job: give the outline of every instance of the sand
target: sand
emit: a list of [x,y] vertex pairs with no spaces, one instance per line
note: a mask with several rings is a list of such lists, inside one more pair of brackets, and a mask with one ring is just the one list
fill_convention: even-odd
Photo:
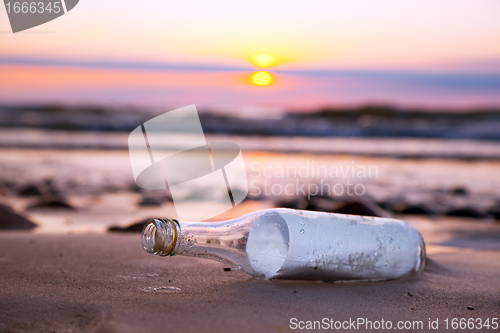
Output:
[[[429,319],[439,319],[439,331],[445,331],[444,319],[461,318],[500,318],[500,252],[496,241],[487,250],[471,247],[467,249],[455,246],[434,246],[445,239],[443,229],[453,224],[439,223],[440,232],[428,227],[433,223],[428,221],[416,224],[430,243],[428,261],[425,271],[397,280],[384,282],[337,284],[319,282],[264,280],[254,279],[237,270],[224,271],[224,264],[207,260],[183,257],[162,258],[147,254],[141,247],[140,234],[40,234],[28,232],[4,232],[0,234],[0,332],[262,332],[290,331],[290,318],[309,321],[327,318],[337,320],[364,318],[371,320],[412,321],[422,320],[427,332]],[[485,235],[498,231],[498,226],[482,224]],[[487,244],[476,235],[476,241],[468,244]]]

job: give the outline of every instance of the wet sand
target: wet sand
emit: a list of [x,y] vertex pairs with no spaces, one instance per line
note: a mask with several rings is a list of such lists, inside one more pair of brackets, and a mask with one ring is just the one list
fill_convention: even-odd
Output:
[[[237,270],[225,271],[225,265],[213,261],[182,257],[157,258],[142,251],[139,234],[41,234],[26,232],[4,232],[0,234],[0,332],[224,332],[277,332],[290,330],[290,318],[296,318],[303,321],[328,319],[343,320],[366,318],[373,321],[390,320],[396,325],[397,321],[423,321],[424,331],[428,331],[428,321],[439,318],[439,331],[445,331],[444,319],[461,318],[500,318],[500,251],[498,244],[499,225],[462,221],[435,222],[419,218],[413,222],[421,231],[429,246],[428,262],[424,271],[399,280],[385,282],[336,284],[320,282],[292,281],[265,281],[252,278]],[[459,237],[470,228],[477,230],[475,241],[464,243]],[[492,245],[486,249],[479,249],[481,243]],[[488,242],[487,235],[496,239]]]
[[[482,160],[472,161],[452,159],[406,159],[366,156],[268,153],[264,152],[244,152],[249,188],[248,199],[273,202],[289,201],[301,196],[318,194],[314,186],[309,190],[300,191],[302,184],[329,184],[322,193],[337,201],[367,199],[381,204],[390,210],[399,211],[407,207],[425,207],[431,214],[443,215],[464,208],[472,209],[484,217],[499,209],[500,197],[500,179],[497,175],[500,165],[499,160]],[[126,199],[118,198],[124,195],[131,198],[141,190],[134,182],[127,150],[72,150],[0,149],[0,201],[22,212],[37,201],[34,197],[17,197],[20,188],[30,184],[38,184],[45,179],[52,181],[53,187],[65,197],[78,210],[78,216],[68,216],[74,220],[81,220],[87,212],[94,216],[105,212],[107,223],[121,224],[123,210],[132,212],[141,198]],[[362,198],[348,194],[347,182],[351,183],[353,188],[358,185],[365,190]],[[149,190],[142,195],[162,196],[164,192],[157,190]],[[122,223],[130,222],[143,217],[135,213]],[[351,171],[368,170],[373,167],[373,173],[359,175]],[[164,216],[171,216],[173,211],[164,205]],[[276,184],[278,190],[274,193],[267,184]],[[292,184],[289,195],[283,190],[288,184]],[[280,174],[283,166],[293,168]],[[336,192],[332,189],[340,184],[340,191]],[[319,172],[320,168],[326,168],[327,172]],[[313,177],[313,164],[317,174]],[[302,175],[301,167],[308,175]],[[463,194],[455,193],[458,188]],[[2,192],[6,193],[2,199]]]

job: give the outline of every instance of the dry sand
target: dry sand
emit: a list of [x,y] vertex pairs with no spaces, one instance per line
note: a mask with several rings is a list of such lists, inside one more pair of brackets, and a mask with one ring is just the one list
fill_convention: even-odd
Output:
[[[25,232],[5,232],[0,234],[0,332],[277,332],[290,330],[290,319],[307,320],[366,318],[373,320],[409,321],[422,320],[427,332],[429,319],[440,319],[440,332],[445,330],[444,322],[445,318],[500,318],[500,252],[495,242],[490,242],[493,247],[487,250],[467,249],[452,247],[429,246],[428,262],[425,271],[399,280],[383,282],[338,284],[300,281],[267,281],[254,279],[239,271],[224,271],[224,264],[206,260],[182,257],[161,258],[150,255],[141,249],[140,234],[40,234]],[[440,235],[445,233],[428,228],[429,221],[418,224],[424,235],[433,242],[441,242]],[[489,243],[476,239],[474,244]]]

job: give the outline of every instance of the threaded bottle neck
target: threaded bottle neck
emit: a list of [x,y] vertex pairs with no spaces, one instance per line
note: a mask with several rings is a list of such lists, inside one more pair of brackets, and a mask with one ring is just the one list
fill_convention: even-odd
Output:
[[142,234],[142,243],[144,250],[151,254],[163,256],[171,256],[175,255],[181,236],[181,229],[178,221],[174,219],[150,219],[144,226]]

